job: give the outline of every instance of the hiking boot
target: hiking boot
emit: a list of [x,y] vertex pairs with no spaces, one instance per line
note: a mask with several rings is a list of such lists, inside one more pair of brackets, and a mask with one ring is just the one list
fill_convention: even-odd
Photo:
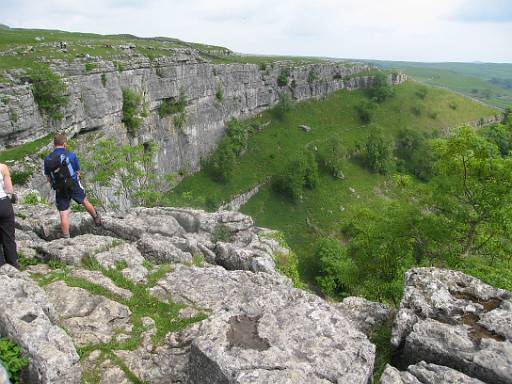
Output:
[[93,215],[93,220],[95,225],[97,226],[101,226],[102,223],[100,214],[97,211],[94,217]]

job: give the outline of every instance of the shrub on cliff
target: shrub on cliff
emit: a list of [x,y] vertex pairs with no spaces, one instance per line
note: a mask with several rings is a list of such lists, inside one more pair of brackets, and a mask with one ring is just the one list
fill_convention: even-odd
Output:
[[184,113],[187,103],[186,97],[183,91],[180,91],[177,98],[168,98],[163,100],[160,105],[158,109],[159,117],[163,118],[167,116],[175,114]]
[[47,114],[51,118],[55,120],[59,120],[63,118],[62,108],[66,106],[68,102],[68,98],[65,94],[67,87],[59,76],[51,71],[50,68],[44,65],[39,65],[30,71],[29,75],[32,81],[32,91],[36,102],[41,111]]
[[277,82],[278,86],[283,87],[287,85],[288,85],[289,78],[290,74],[290,69],[288,68],[282,68],[277,78]]
[[142,122],[142,120],[139,116],[141,105],[141,96],[129,89],[123,89],[122,93],[123,99],[123,104],[122,111],[123,113],[122,122],[126,125],[128,133],[132,136],[136,136],[135,135]]
[[394,91],[392,87],[387,83],[387,77],[383,72],[379,72],[375,74],[373,82],[371,87],[367,89],[367,93],[370,98],[379,103],[383,102],[385,100],[393,95]]
[[272,113],[274,117],[280,120],[283,120],[289,112],[293,110],[294,104],[289,94],[285,91],[279,93],[278,98],[278,102],[274,108],[272,109]]

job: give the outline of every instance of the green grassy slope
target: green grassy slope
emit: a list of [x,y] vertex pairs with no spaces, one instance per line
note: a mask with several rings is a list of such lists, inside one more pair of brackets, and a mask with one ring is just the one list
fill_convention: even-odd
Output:
[[[319,101],[312,100],[298,104],[284,121],[274,120],[270,112],[266,112],[247,123],[256,126],[271,120],[271,125],[250,137],[249,148],[236,167],[232,178],[225,185],[214,182],[202,171],[185,178],[168,197],[168,205],[193,205],[201,207],[229,201],[232,196],[248,190],[255,185],[278,172],[304,148],[319,148],[331,138],[337,136],[350,148],[364,141],[367,136],[367,127],[359,123],[354,107],[367,98],[362,91],[339,91]],[[361,204],[366,206],[377,204],[385,195],[385,177],[370,173],[356,162],[348,162],[343,170],[346,180],[335,179],[322,172],[320,185],[313,191],[306,190],[304,200],[297,204],[289,202],[265,187],[241,210],[253,216],[258,225],[282,230],[288,242],[300,258],[300,271],[305,281],[311,281],[314,272],[311,258],[313,242],[320,236],[338,233],[340,227],[356,205]],[[421,87],[412,81],[396,87],[395,96],[379,106],[375,112],[374,121],[381,125],[388,135],[394,135],[403,127],[409,127],[428,132],[437,131],[460,125],[468,121],[495,114],[495,110],[473,102],[465,98],[439,88],[429,88],[427,95],[423,101],[415,93]],[[298,128],[299,123],[309,125],[313,130],[308,134]],[[413,112],[414,107],[420,110],[419,116]],[[432,112],[438,115],[433,119]],[[457,105],[455,110],[450,105]]]
[[[42,58],[71,60],[79,56],[87,54],[104,58],[115,59],[128,58],[129,56],[127,52],[119,48],[120,45],[135,45],[134,52],[151,58],[173,54],[169,49],[176,48],[195,48],[206,57],[227,49],[223,47],[182,41],[178,39],[158,37],[154,38],[142,38],[131,35],[102,35],[89,33],[71,32],[53,30],[6,28],[0,28],[0,50],[8,53],[0,58],[0,70],[31,67],[34,63]],[[67,42],[67,53],[60,50],[59,42]]]
[[406,73],[414,79],[432,85],[445,87],[463,94],[477,99],[483,102],[503,108],[512,105],[512,64],[482,63],[427,63],[405,62],[379,61],[372,61],[370,62],[380,67],[398,69]]
[[[319,62],[323,59],[282,56],[268,56],[246,55],[239,54],[225,55],[221,52],[230,52],[227,48],[211,45],[183,41],[178,39],[165,37],[143,38],[127,34],[115,35],[103,35],[90,33],[70,32],[55,30],[8,28],[0,28],[0,51],[6,53],[0,57],[0,78],[4,70],[16,68],[30,68],[42,58],[49,59],[60,59],[69,61],[87,54],[91,56],[107,59],[128,59],[134,53],[142,55],[152,59],[158,57],[173,55],[171,48],[196,48],[205,60],[215,63],[243,63],[264,64],[285,60],[293,63],[306,62]],[[67,52],[61,51],[59,42],[67,42]],[[122,44],[136,46],[130,51],[121,49]]]

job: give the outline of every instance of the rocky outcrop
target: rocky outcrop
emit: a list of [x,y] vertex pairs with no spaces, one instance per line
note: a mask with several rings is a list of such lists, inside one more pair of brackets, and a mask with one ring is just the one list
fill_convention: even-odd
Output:
[[[289,63],[276,63],[263,71],[253,64],[212,64],[204,62],[194,50],[176,50],[174,57],[163,57],[153,60],[135,56],[130,61],[116,62],[96,60],[94,69],[87,72],[84,61],[51,63],[51,68],[61,75],[68,88],[68,101],[62,121],[50,121],[40,113],[34,100],[30,84],[22,84],[0,89],[0,146],[9,146],[36,139],[56,130],[64,130],[72,134],[101,129],[104,134],[122,142],[141,143],[152,142],[158,144],[158,172],[164,174],[181,170],[192,170],[197,168],[200,159],[212,149],[223,133],[225,121],[233,117],[249,117],[278,102],[278,94],[286,90],[296,100],[322,96],[337,90],[365,88],[373,82],[366,65],[345,65],[332,63],[301,65],[293,65]],[[140,95],[147,115],[134,137],[129,137],[122,121],[122,89],[130,89]],[[182,127],[174,122],[173,116],[159,117],[158,108],[162,102],[177,100],[181,94],[187,99],[186,122]],[[283,70],[289,70],[288,86],[279,86],[277,79]],[[393,75],[389,80],[395,84],[406,80],[404,75]],[[222,90],[222,99],[218,95],[218,89]],[[314,80],[309,75],[315,73]]]
[[407,273],[404,294],[393,328],[392,343],[399,350],[401,366],[405,366],[423,361],[453,368],[468,376],[487,383],[512,384],[512,294],[507,291],[496,289],[460,272],[431,268],[416,268]]
[[402,372],[388,365],[387,366],[381,377],[380,384],[455,384],[485,384],[481,381],[470,377],[450,368],[433,364],[428,364],[423,361],[417,364],[409,366],[406,372]]
[[[52,322],[64,328],[77,347],[90,351],[83,359],[81,368],[86,381],[93,377],[98,383],[126,383],[134,376],[147,383],[321,383],[344,382],[367,384],[371,379],[376,349],[361,330],[379,321],[387,310],[380,307],[375,316],[369,314],[371,303],[354,299],[338,308],[314,295],[292,287],[291,281],[276,271],[274,255],[289,252],[277,239],[276,233],[255,226],[251,218],[240,213],[225,211],[210,213],[189,209],[159,208],[135,208],[124,214],[104,215],[102,228],[95,227],[87,215],[72,214],[74,238],[58,239],[59,228],[55,212],[42,206],[24,206],[16,210],[20,216],[17,224],[26,239],[33,239],[24,246],[34,258],[49,262],[51,266],[32,266],[29,270],[45,287],[40,293],[52,312]],[[167,305],[168,319],[141,315],[145,304],[142,299],[152,306]],[[161,334],[162,320],[175,325],[178,331]],[[166,263],[168,272],[161,274],[160,263]],[[112,345],[112,350],[105,352],[104,345]]]
[[3,367],[1,360],[0,362],[0,384],[10,384],[10,382],[8,374],[4,366]]
[[5,336],[17,343],[28,358],[29,362],[28,370],[23,373],[26,382],[31,383],[54,384],[79,384],[81,378],[79,359],[71,339],[62,329],[55,325],[57,318],[54,308],[43,291],[27,274],[19,272],[9,265],[4,265],[0,270],[0,302],[2,307],[0,313],[0,335]]

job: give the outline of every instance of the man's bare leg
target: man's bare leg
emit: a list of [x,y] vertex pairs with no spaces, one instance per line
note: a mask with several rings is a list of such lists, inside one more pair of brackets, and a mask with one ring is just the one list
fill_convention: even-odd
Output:
[[69,213],[69,209],[64,211],[59,211],[61,225],[61,229],[63,234],[65,238],[69,238],[70,236],[70,232]]
[[84,198],[83,203],[83,205],[89,214],[90,214],[94,221],[95,225],[99,226],[100,224],[101,226],[101,219],[99,215],[92,204],[89,202],[87,198]]
[[94,218],[96,215],[96,211],[93,205],[89,202],[87,198],[84,198],[83,203],[83,205],[89,214]]

